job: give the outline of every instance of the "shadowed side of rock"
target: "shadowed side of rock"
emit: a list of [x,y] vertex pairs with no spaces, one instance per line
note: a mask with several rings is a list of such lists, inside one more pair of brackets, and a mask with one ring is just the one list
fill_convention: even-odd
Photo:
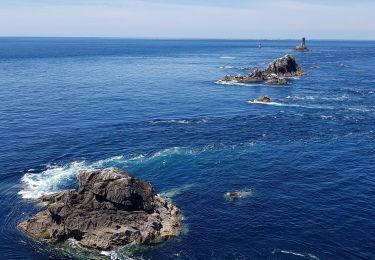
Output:
[[156,195],[152,186],[147,182],[139,180],[126,173],[114,168],[110,168],[98,171],[80,171],[77,178],[78,189],[64,191],[44,196],[40,198],[43,202],[47,203],[47,209],[39,213],[33,217],[19,224],[19,228],[34,238],[54,243],[63,241],[69,238],[75,238],[82,246],[95,249],[108,250],[131,243],[144,244],[158,243],[172,236],[178,236],[181,219],[180,211],[168,201]]

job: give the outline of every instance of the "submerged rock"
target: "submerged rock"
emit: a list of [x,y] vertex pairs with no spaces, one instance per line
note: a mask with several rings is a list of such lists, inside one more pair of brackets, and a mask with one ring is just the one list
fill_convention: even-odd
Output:
[[267,68],[263,70],[256,69],[251,73],[247,75],[227,75],[220,79],[218,83],[260,83],[265,82],[269,84],[276,84],[278,85],[283,84],[287,84],[288,82],[287,78],[295,77],[304,75],[304,71],[296,62],[294,58],[290,55],[287,55],[275,60],[268,64]]
[[270,103],[271,101],[271,99],[267,96],[261,96],[256,99],[257,102],[261,102]]
[[251,195],[251,191],[250,190],[246,190],[244,191],[238,191],[228,192],[224,194],[224,198],[227,200],[231,201],[233,200],[242,199],[247,197]]
[[47,209],[37,214],[33,217],[19,224],[18,227],[23,231],[34,238],[54,243],[64,241],[70,238],[76,239],[80,245],[91,249],[110,250],[120,246],[132,243],[143,244],[149,244],[161,242],[170,237],[178,235],[181,219],[180,210],[168,201],[158,196],[151,185],[115,168],[108,168],[103,170],[89,171],[80,171],[77,178],[78,189],[64,191],[43,196],[39,199],[47,204]]

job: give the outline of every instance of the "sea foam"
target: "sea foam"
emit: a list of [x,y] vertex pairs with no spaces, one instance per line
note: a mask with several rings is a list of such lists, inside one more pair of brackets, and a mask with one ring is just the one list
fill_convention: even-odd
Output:
[[[115,167],[125,169],[133,166],[145,164],[159,160],[163,163],[174,156],[192,156],[206,151],[213,148],[210,146],[206,146],[202,148],[173,147],[161,150],[149,155],[145,155],[141,154],[134,157],[116,156],[90,163],[86,161],[73,162],[62,166],[60,165],[48,165],[44,171],[38,173],[32,172],[26,172],[21,179],[21,183],[22,187],[18,194],[22,196],[25,199],[36,199],[43,195],[60,191],[64,189],[72,188],[73,183],[75,183],[76,176],[79,170],[87,170],[100,169],[108,167]],[[172,193],[177,193],[180,191],[172,191],[169,195],[173,196]]]
[[302,253],[289,250],[274,249],[272,252],[272,254],[287,254],[299,257],[306,259],[312,259],[319,260],[319,257],[316,256],[310,253]]

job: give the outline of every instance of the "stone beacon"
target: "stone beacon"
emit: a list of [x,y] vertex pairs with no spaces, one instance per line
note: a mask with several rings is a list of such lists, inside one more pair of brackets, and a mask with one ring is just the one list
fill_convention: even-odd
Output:
[[295,51],[299,51],[303,52],[305,51],[309,51],[309,50],[306,46],[306,40],[304,36],[301,41],[300,45],[296,46],[293,50]]

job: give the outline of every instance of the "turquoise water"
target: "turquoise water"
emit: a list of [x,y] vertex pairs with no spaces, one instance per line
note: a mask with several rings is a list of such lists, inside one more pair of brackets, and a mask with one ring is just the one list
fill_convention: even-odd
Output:
[[[298,41],[264,41],[262,50],[257,48],[258,41],[184,40],[139,40],[80,38],[0,38],[0,164],[1,220],[0,254],[5,259],[86,258],[87,254],[69,246],[51,247],[29,239],[17,230],[16,225],[40,210],[35,198],[46,193],[75,187],[76,169],[118,167],[152,183],[158,192],[171,198],[184,214],[184,227],[181,236],[155,247],[124,249],[99,256],[117,258],[178,259],[375,259],[375,145],[374,141],[375,103],[375,42],[337,41],[309,41],[310,53],[292,53],[291,49]],[[294,79],[288,86],[250,85],[220,85],[215,82],[225,74],[246,73],[240,68],[252,66],[264,67],[266,63],[291,52],[307,73],[305,77]],[[225,201],[224,194],[230,191],[247,191],[249,196],[239,201]],[[268,95],[275,101],[269,105],[252,103],[260,95]]]

